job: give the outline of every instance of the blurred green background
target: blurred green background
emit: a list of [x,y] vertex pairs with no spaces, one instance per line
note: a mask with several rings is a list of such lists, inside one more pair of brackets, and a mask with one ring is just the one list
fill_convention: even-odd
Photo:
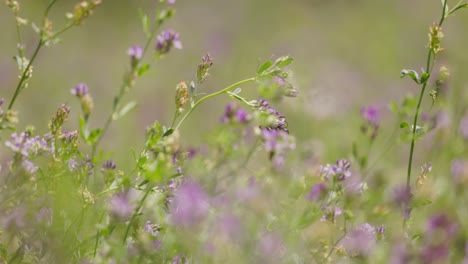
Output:
[[[149,74],[141,78],[126,100],[138,99],[139,107],[125,118],[113,123],[102,147],[113,155],[121,168],[131,167],[133,158],[129,151],[129,145],[138,150],[142,147],[145,128],[157,119],[168,126],[174,110],[173,99],[175,86],[180,80],[194,80],[197,65],[204,54],[209,51],[215,61],[209,78],[201,90],[208,91],[218,90],[238,80],[252,76],[263,61],[287,54],[296,59],[291,68],[294,74],[293,80],[299,91],[299,98],[285,100],[277,107],[287,116],[290,129],[301,146],[309,144],[315,151],[330,161],[349,155],[354,138],[359,134],[359,110],[361,106],[373,105],[386,109],[391,100],[400,100],[405,94],[419,94],[418,87],[408,79],[400,80],[399,73],[402,68],[418,70],[425,65],[428,27],[440,16],[440,0],[391,1],[375,0],[214,0],[192,1],[176,0],[176,16],[163,28],[172,28],[180,33],[184,49],[174,50],[154,67]],[[155,0],[104,0],[102,4],[84,24],[65,33],[62,37],[63,43],[43,50],[36,62],[30,87],[21,94],[15,107],[20,116],[19,130],[32,123],[41,134],[46,131],[48,121],[60,103],[68,103],[72,108],[72,115],[68,123],[69,129],[78,127],[79,102],[69,92],[79,82],[87,83],[95,102],[95,109],[91,119],[94,126],[99,126],[109,114],[113,98],[118,90],[129,61],[126,51],[130,45],[145,43],[137,11],[139,7],[151,14],[159,2]],[[457,129],[457,120],[466,102],[465,97],[468,56],[466,51],[468,16],[460,13],[447,21],[444,27],[445,37],[442,44],[445,50],[438,62],[447,65],[453,74],[449,86],[449,100],[438,108],[450,108],[454,118],[452,129]],[[10,99],[18,80],[16,66],[12,58],[16,51],[16,34],[13,16],[3,2],[0,6],[0,98]],[[201,144],[207,141],[206,136],[217,125],[225,104],[232,100],[225,96],[202,105],[182,128],[183,143],[187,145]],[[22,16],[38,24],[48,0],[20,1]],[[59,1],[51,13],[55,28],[60,28],[65,22],[64,13],[71,10],[78,1]],[[383,135],[378,141],[383,145],[397,124],[388,111],[384,113]],[[29,58],[38,38],[30,28],[24,27],[24,40]],[[408,146],[402,145],[395,150],[400,151],[402,170],[407,156]],[[428,99],[423,109],[430,108]]]

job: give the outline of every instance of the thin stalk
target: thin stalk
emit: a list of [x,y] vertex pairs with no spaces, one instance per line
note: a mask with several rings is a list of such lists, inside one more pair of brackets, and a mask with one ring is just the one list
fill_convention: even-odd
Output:
[[122,243],[125,244],[129,232],[132,224],[138,213],[143,206],[144,203],[147,197],[151,191],[152,189],[151,187],[147,187],[147,190],[146,190],[144,195],[140,201],[132,216],[128,224],[123,238]]
[[196,102],[192,108],[185,114],[174,129],[175,130],[177,130],[182,124],[189,115],[202,103],[206,100],[227,92],[238,86],[251,82],[255,81],[257,77],[253,77],[251,78],[245,79],[235,83],[221,90],[205,96]]
[[19,82],[12,97],[8,106],[8,110],[11,110],[20,92],[21,91],[25,81],[26,81],[28,73],[40,50],[43,46],[44,42],[41,38],[38,43],[32,56],[27,66],[24,70],[22,74]]
[[[21,75],[20,80],[17,86],[8,106],[8,110],[11,110],[19,94],[23,88],[25,83],[28,78],[28,74],[39,52],[46,42],[47,42],[45,37],[42,32],[41,32],[39,41],[27,66],[23,71]],[[49,3],[45,11],[43,19],[43,24],[45,24],[49,13],[54,4],[58,1],[54,0]],[[49,39],[55,38],[72,27],[73,27],[73,24],[69,24],[61,30],[51,36]],[[22,38],[18,23],[17,24],[17,30],[18,40],[22,46]],[[23,59],[24,53],[23,47],[19,47],[19,54]]]
[[[417,127],[417,123],[424,93],[428,82],[427,79],[422,85],[422,86],[417,105],[413,122],[412,132],[412,136],[410,149],[410,153],[408,163],[407,176],[406,187],[409,188],[410,184],[412,166],[415,144],[416,133]],[[429,48],[427,57],[426,66],[426,73],[430,74],[432,70],[432,66],[435,62],[435,53],[432,59],[433,51]],[[447,0],[444,0],[442,15],[438,24],[439,28],[443,23],[445,19],[445,13],[447,5]]]
[[91,158],[93,160],[95,156],[98,146],[107,131],[108,130],[113,119],[113,116],[116,112],[120,104],[121,100],[125,94],[126,87],[128,86],[129,80],[135,73],[139,67],[140,64],[148,50],[155,36],[158,29],[160,28],[161,24],[158,20],[154,27],[145,44],[143,51],[142,57],[138,63],[128,74],[125,78],[120,88],[117,96],[115,96],[112,108],[112,110],[103,127],[101,135],[97,139],[95,143],[92,147]]

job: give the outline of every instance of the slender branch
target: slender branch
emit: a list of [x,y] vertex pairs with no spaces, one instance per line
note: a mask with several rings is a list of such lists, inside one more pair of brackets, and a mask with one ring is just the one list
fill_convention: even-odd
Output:
[[118,95],[114,97],[114,101],[113,103],[112,110],[105,123],[102,129],[102,132],[95,142],[92,146],[91,159],[94,159],[99,144],[101,143],[102,139],[108,130],[113,119],[113,116],[116,112],[119,106],[122,99],[126,92],[126,88],[128,87],[130,78],[134,75],[139,67],[140,63],[143,59],[149,48],[157,32],[161,25],[161,22],[157,19],[154,27],[146,42],[143,50],[142,57],[138,63],[138,64],[134,66],[130,72],[125,76],[124,81],[120,87]]
[[44,42],[41,38],[38,43],[32,56],[27,66],[24,70],[22,74],[19,82],[12,97],[8,106],[8,110],[11,110],[17,98],[17,97],[22,89],[27,78],[28,73],[40,50],[43,46]]
[[137,207],[134,211],[132,216],[128,224],[123,238],[122,243],[125,244],[129,232],[132,224],[138,213],[143,206],[144,203],[147,197],[151,191],[153,189],[149,186],[148,186],[143,197],[142,198],[139,202],[138,206]]
[[221,90],[205,96],[196,102],[193,106],[182,118],[174,129],[175,130],[177,130],[182,124],[189,115],[202,103],[206,100],[217,96],[235,88],[238,86],[251,82],[255,81],[257,77],[252,77],[235,83]]
[[[410,184],[412,165],[414,152],[416,135],[417,125],[418,118],[423,97],[428,81],[427,79],[422,85],[422,86],[417,105],[413,122],[412,133],[410,152],[408,163],[407,176],[406,185],[409,189]],[[432,70],[432,65],[435,64],[435,60],[436,54],[435,55],[429,46],[429,48],[426,63],[426,73],[430,74]],[[448,0],[444,0],[442,15],[438,25],[440,28],[445,20],[446,13],[447,1]]]

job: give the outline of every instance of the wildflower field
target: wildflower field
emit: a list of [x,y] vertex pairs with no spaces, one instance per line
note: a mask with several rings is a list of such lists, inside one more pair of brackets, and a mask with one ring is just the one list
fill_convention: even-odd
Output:
[[229,1],[141,0],[137,1],[85,0],[4,0],[0,7],[0,237],[0,263],[152,263],[175,264],[218,263],[468,263],[468,121],[468,57],[466,52],[468,16],[464,0],[369,1],[333,0],[249,0]]

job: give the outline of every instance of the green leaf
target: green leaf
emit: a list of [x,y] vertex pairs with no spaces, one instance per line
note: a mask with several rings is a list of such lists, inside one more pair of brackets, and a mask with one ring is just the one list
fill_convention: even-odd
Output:
[[163,135],[163,137],[165,137],[171,135],[174,131],[174,129],[172,128],[168,129]]
[[414,198],[412,202],[411,203],[411,207],[414,208],[422,207],[427,205],[432,204],[432,201],[427,199],[417,198],[415,200]]
[[79,132],[81,137],[87,142],[88,140],[89,132],[86,126],[86,122],[83,116],[80,116],[79,119]]
[[135,101],[131,101],[121,108],[118,112],[113,114],[112,118],[113,120],[117,120],[121,118],[131,111],[132,110],[136,108],[137,104],[137,102]]
[[403,122],[401,123],[400,124],[400,128],[409,128],[410,127],[408,123],[407,122]]
[[138,76],[141,76],[149,70],[150,66],[150,64],[145,64],[139,67],[137,72]]
[[425,72],[425,73],[422,74],[420,80],[420,82],[421,84],[427,82],[428,78],[429,80],[430,74]]
[[258,68],[257,75],[262,75],[273,63],[270,61],[265,62],[259,69]]
[[448,15],[451,15],[458,10],[464,8],[468,8],[468,4],[460,4],[462,1],[458,4],[460,5],[455,6],[453,9],[448,12]]
[[149,28],[149,19],[147,15],[143,13],[142,9],[140,7],[139,11],[139,15],[141,23],[143,28],[143,32],[148,36],[150,35]]
[[413,70],[409,70],[403,69],[405,70],[402,70],[400,74],[400,78],[402,78],[406,76],[410,76],[415,82],[419,84],[420,82],[419,76],[417,72]]
[[389,106],[391,111],[396,114],[397,114],[401,111],[399,111],[399,107],[397,103],[393,101],[389,104],[391,105]]
[[295,60],[291,57],[287,56],[283,56],[283,57],[278,58],[275,63],[275,65],[281,68],[282,68],[292,63]]
[[95,129],[89,134],[89,138],[88,136],[87,141],[91,144],[97,143],[96,142],[102,134],[102,130],[100,129]]

